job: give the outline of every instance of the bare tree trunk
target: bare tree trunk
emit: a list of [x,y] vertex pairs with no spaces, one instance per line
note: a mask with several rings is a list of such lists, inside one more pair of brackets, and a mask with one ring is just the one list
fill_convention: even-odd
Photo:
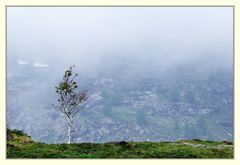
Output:
[[72,131],[73,119],[71,118],[69,118],[68,129],[68,144],[71,144],[72,140]]

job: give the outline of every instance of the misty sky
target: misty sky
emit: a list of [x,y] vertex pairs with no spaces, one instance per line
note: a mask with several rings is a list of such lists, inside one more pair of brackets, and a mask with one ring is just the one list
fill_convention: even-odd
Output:
[[[61,79],[65,70],[71,65],[76,65],[76,71],[79,75],[78,83],[80,89],[87,89],[90,96],[103,96],[106,104],[108,98],[112,104],[111,98],[125,92],[121,89],[130,89],[135,91],[137,98],[140,94],[144,96],[145,82],[154,83],[154,88],[162,85],[171,92],[175,84],[189,82],[184,90],[191,91],[199,87],[191,88],[197,84],[195,80],[207,85],[203,82],[207,81],[212,91],[204,91],[214,97],[214,91],[226,89],[220,85],[222,80],[230,84],[227,89],[231,89],[231,80],[233,65],[233,8],[229,7],[7,7],[7,48],[8,112],[8,123],[10,128],[24,129],[28,133],[36,138],[41,130],[45,133],[50,124],[56,131],[61,127],[55,124],[57,119],[52,119],[52,105],[56,100],[55,86]],[[137,76],[142,84],[134,87]],[[141,80],[141,76],[155,79],[150,81]],[[219,97],[218,102],[225,98],[232,98],[227,95]],[[108,84],[106,80],[111,80],[113,86],[106,88]],[[190,76],[182,73],[187,70],[191,72]],[[228,70],[222,74],[216,74],[223,69]],[[94,110],[100,107],[97,101]],[[165,79],[170,83],[168,87],[165,83]],[[181,72],[181,66],[187,67]],[[231,96],[231,91],[224,92]],[[92,97],[89,104],[95,101]],[[231,117],[226,115],[230,122]],[[218,104],[215,99],[213,104]],[[104,92],[110,95],[104,96]],[[114,96],[110,93],[115,91]],[[208,82],[208,79],[215,82]],[[195,71],[200,68],[200,72]],[[200,96],[196,91],[196,96]],[[231,108],[231,99],[229,104]],[[127,85],[124,87],[117,87]]]
[[31,65],[34,67],[41,67],[46,70],[49,67],[56,68],[73,64],[77,65],[83,69],[87,67],[92,69],[100,67],[107,57],[116,58],[126,57],[130,61],[144,62],[149,61],[153,66],[162,65],[170,65],[179,62],[183,62],[198,58],[217,59],[223,59],[224,62],[231,62],[233,55],[233,9],[230,7],[8,7],[7,12],[7,31],[8,59],[19,65]]

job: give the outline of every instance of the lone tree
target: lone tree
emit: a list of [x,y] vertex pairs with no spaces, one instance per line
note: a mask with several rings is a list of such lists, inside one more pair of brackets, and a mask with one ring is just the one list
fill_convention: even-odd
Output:
[[58,95],[58,101],[57,105],[53,105],[54,108],[65,115],[68,122],[68,143],[69,145],[72,141],[72,132],[73,120],[76,115],[83,107],[83,102],[85,102],[88,98],[86,89],[85,91],[79,92],[76,91],[78,87],[77,82],[73,80],[79,75],[77,74],[73,74],[73,67],[75,67],[74,65],[69,67],[69,69],[65,71],[62,81],[59,82],[58,86],[54,87],[56,88],[56,92]]

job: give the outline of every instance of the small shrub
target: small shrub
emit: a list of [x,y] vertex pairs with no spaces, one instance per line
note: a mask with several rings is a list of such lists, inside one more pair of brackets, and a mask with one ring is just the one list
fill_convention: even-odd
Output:
[[126,141],[121,141],[120,140],[119,145],[124,146],[128,144]]
[[203,140],[197,139],[191,139],[196,142],[201,142]]
[[226,141],[222,141],[222,143],[229,145],[233,145],[233,142]]
[[14,130],[7,129],[7,134],[15,134],[19,136],[27,136],[27,134],[26,134],[21,130],[14,129]]

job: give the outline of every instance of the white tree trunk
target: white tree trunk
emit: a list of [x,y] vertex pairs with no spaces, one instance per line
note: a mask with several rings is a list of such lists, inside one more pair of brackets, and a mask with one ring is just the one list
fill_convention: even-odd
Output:
[[73,119],[71,118],[69,118],[68,129],[68,144],[71,144],[72,140],[72,131]]

